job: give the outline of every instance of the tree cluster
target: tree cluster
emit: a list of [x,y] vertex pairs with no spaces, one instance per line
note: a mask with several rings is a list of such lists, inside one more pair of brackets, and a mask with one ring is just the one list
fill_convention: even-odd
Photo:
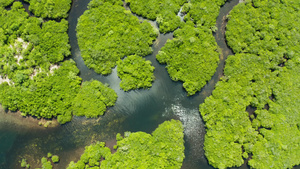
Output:
[[[290,0],[283,1],[277,0],[254,0],[238,4],[230,14],[226,34],[228,43],[235,53],[235,56],[230,56],[226,61],[223,80],[217,83],[216,88],[211,96],[206,99],[204,103],[200,105],[200,111],[207,128],[207,132],[205,137],[204,150],[210,164],[217,168],[224,168],[243,165],[244,159],[248,159],[248,164],[253,168],[291,168],[296,165],[300,165],[300,150],[299,146],[300,138],[300,118],[299,114],[300,110],[300,85],[300,76],[298,72],[300,71],[300,22],[298,22],[300,15],[300,5],[298,1]],[[254,112],[249,111],[250,108],[254,109]]]
[[198,91],[210,80],[217,68],[219,61],[219,52],[217,52],[217,45],[210,29],[203,27],[195,27],[193,22],[189,21],[182,27],[174,32],[174,39],[168,40],[164,47],[159,52],[156,56],[157,60],[162,64],[167,64],[166,68],[172,80],[177,81],[183,81],[183,86],[188,93],[188,95],[194,95]]
[[182,5],[188,1],[186,0],[125,0],[125,2],[129,4],[132,12],[152,20],[156,20],[159,25],[160,32],[165,33],[173,31],[179,27],[182,23],[179,16],[177,16],[178,13]]
[[62,63],[59,69],[54,70],[54,73],[50,75],[44,72],[41,72],[34,76],[32,80],[28,79],[23,85],[9,85],[5,82],[0,85],[0,100],[3,107],[13,111],[20,110],[24,116],[30,115],[35,116],[39,118],[49,118],[58,117],[58,121],[62,124],[71,120],[72,116],[71,108],[73,100],[80,89],[81,79],[77,75],[79,71],[76,66],[74,61],[66,61]]
[[56,19],[67,18],[68,16],[68,11],[70,10],[72,1],[70,0],[25,0],[25,1],[30,3],[29,9],[34,15],[38,17]]
[[204,26],[208,28],[212,28],[215,27],[216,21],[216,19],[219,14],[220,5],[221,6],[228,0],[190,0],[189,3],[184,4],[182,12],[186,14],[186,15],[184,18],[184,20],[192,20],[198,27],[200,26]]
[[113,67],[115,67],[117,61],[125,56],[134,55],[145,56],[152,53],[152,48],[150,47],[157,36],[156,32],[149,22],[140,22],[137,17],[133,16],[130,11],[124,9],[120,4],[121,1],[116,1],[92,0],[89,5],[87,11],[78,19],[77,31],[78,43],[82,57],[89,68],[93,68],[98,73],[106,75],[111,73]]
[[22,159],[21,163],[21,167],[24,168],[29,169],[30,168],[30,164],[28,164],[26,159]]
[[143,58],[139,56],[135,55],[130,55],[123,60],[119,60],[117,63],[117,73],[121,80],[122,80],[120,83],[120,87],[125,91],[132,90],[130,89],[146,88],[150,88],[155,78],[153,72],[155,68],[152,66],[150,61],[147,61]]
[[107,108],[114,105],[117,99],[117,95],[115,91],[107,86],[98,81],[94,80],[90,81],[87,81],[83,82],[81,90],[80,90],[75,98],[72,102],[72,111],[74,115],[79,116],[85,116],[88,118],[94,118],[104,114]]
[[182,163],[184,158],[184,140],[183,127],[180,121],[173,120],[167,121],[161,124],[151,135],[143,132],[134,132],[136,133],[125,132],[124,139],[119,133],[117,136],[117,145],[114,147],[118,150],[112,155],[109,148],[105,147],[105,143],[99,142],[93,145],[87,146],[84,153],[78,162],[72,161],[69,165],[67,169],[74,169],[97,168],[107,169],[120,168],[148,168],[152,169],[161,168],[181,168]]
[[42,165],[42,168],[35,168],[38,169],[51,169],[53,168],[52,163],[56,163],[59,162],[59,156],[55,155],[53,155],[50,153],[47,154],[47,159],[46,157],[42,157],[41,161]]
[[111,152],[111,150],[107,147],[105,147],[105,143],[103,142],[98,142],[96,143],[85,147],[84,153],[81,155],[80,160],[79,159],[76,163],[73,161],[71,161],[67,168],[68,169],[84,169],[97,168],[99,169],[101,158],[105,159],[110,156],[112,155]]
[[[6,109],[13,111],[21,111],[23,116],[31,115],[40,118],[49,118],[57,117],[58,122],[62,124],[70,121],[74,110],[71,108],[74,104],[74,99],[79,91],[83,90],[79,95],[87,91],[84,89],[80,88],[82,79],[77,76],[79,72],[74,61],[72,60],[62,62],[66,56],[70,56],[70,50],[69,39],[67,34],[68,26],[68,22],[64,19],[59,22],[51,21],[44,22],[41,18],[29,17],[25,10],[20,2],[15,2],[9,11],[0,6],[0,77],[1,81],[0,88],[0,103]],[[105,106],[112,106],[116,100],[115,94],[105,87],[100,98],[105,102]],[[5,83],[4,79],[9,79]],[[98,97],[101,94],[97,93]]]
[[5,7],[11,4],[13,4],[11,3],[15,0],[0,0],[0,7]]
[[183,86],[189,95],[193,95],[203,87],[211,78],[215,72],[219,62],[219,56],[220,54],[217,49],[217,45],[211,31],[216,31],[215,22],[216,24],[216,19],[219,13],[220,6],[224,4],[226,0],[204,0],[200,1],[196,0],[192,0],[182,6],[182,13],[186,14],[184,18],[185,22],[182,22],[181,27],[174,32],[174,40],[168,40],[165,46],[161,50],[156,57],[159,62],[163,64],[167,64],[166,68],[172,80],[177,81],[179,80],[183,82]]
[[42,166],[42,168],[35,168],[38,169],[52,169],[53,167],[51,161],[50,161],[45,157],[44,156],[41,160]]
[[16,85],[22,85],[24,81],[28,80],[30,75],[34,73],[34,68],[36,69],[49,70],[50,65],[62,61],[65,57],[70,55],[70,50],[69,39],[67,33],[68,27],[68,23],[65,19],[58,23],[54,21],[43,22],[41,19],[33,17],[28,17],[28,15],[20,2],[15,2],[10,11],[0,8],[0,74],[2,77],[7,76]]

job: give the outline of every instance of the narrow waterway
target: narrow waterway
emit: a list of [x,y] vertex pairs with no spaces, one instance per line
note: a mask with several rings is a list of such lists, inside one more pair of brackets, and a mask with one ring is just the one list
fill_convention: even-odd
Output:
[[[111,75],[105,76],[97,74],[92,70],[86,67],[81,57],[77,42],[76,33],[77,20],[85,11],[90,0],[74,0],[72,6],[68,19],[70,27],[68,33],[70,38],[71,50],[72,55],[69,59],[74,59],[80,71],[80,76],[84,81],[95,79],[108,84],[118,93],[118,99],[116,105],[108,110],[106,114],[98,119],[87,119],[83,117],[75,117],[71,122],[61,126],[49,129],[39,128],[35,129],[23,126],[19,127],[13,127],[17,125],[12,122],[4,122],[0,120],[0,139],[1,143],[0,150],[0,168],[19,168],[20,164],[19,161],[23,158],[27,158],[30,164],[39,163],[37,160],[44,156],[49,152],[59,155],[61,160],[59,164],[55,164],[54,168],[60,169],[65,167],[72,160],[78,160],[85,146],[97,140],[102,141],[106,141],[108,145],[114,144],[115,134],[127,131],[142,131],[150,133],[160,124],[164,121],[175,118],[181,120],[184,125],[185,131],[185,153],[186,157],[182,168],[191,169],[202,168],[200,169],[213,168],[208,163],[204,155],[203,145],[205,132],[205,128],[198,110],[199,104],[203,103],[205,98],[211,95],[215,85],[223,74],[223,70],[226,57],[232,53],[226,44],[224,35],[226,23],[226,16],[234,5],[238,4],[238,0],[232,0],[228,2],[221,8],[217,23],[218,30],[215,34],[216,40],[222,52],[220,59],[220,63],[215,74],[203,89],[194,96],[188,97],[182,86],[182,82],[173,82],[166,71],[165,66],[158,63],[155,57],[158,52],[168,39],[172,39],[173,33],[163,34],[159,35],[153,46],[153,53],[145,58],[151,61],[155,69],[155,74],[156,79],[152,87],[148,90],[137,90],[125,92],[119,88],[120,79],[117,77],[116,68]],[[0,115],[6,117],[5,113]],[[156,22],[151,22],[153,26]],[[32,168],[40,166],[32,166]]]

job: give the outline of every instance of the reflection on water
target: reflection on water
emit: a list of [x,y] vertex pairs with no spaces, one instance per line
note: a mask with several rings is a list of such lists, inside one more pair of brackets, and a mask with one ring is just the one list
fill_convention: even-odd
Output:
[[163,115],[169,117],[173,115],[175,119],[176,118],[179,119],[183,124],[184,128],[185,140],[185,145],[186,149],[185,154],[186,158],[185,160],[182,168],[187,169],[193,168],[197,168],[201,165],[201,168],[209,167],[206,161],[204,154],[203,146],[205,131],[204,125],[200,116],[198,109],[185,108],[185,107],[180,104],[180,99],[176,98],[175,97],[175,102],[179,102],[178,103],[172,104],[165,108],[165,111]]
[[[115,106],[109,109],[105,115],[97,119],[87,119],[84,117],[74,117],[72,121],[64,125],[49,129],[45,129],[41,127],[32,127],[26,126],[14,129],[13,125],[20,122],[9,122],[4,129],[0,128],[1,133],[0,138],[1,143],[0,152],[2,159],[0,163],[0,168],[19,168],[21,158],[26,158],[33,168],[37,167],[32,164],[39,164],[39,161],[34,161],[34,159],[39,159],[44,156],[49,152],[59,155],[61,159],[60,163],[55,165],[54,168],[65,168],[68,163],[72,160],[78,160],[85,146],[97,140],[103,141],[107,141],[111,144],[117,133],[122,133],[125,131],[142,131],[150,133],[160,124],[164,121],[174,118],[182,121],[185,129],[185,144],[186,148],[185,152],[186,158],[184,161],[183,168],[193,169],[200,168],[210,168],[204,155],[203,146],[205,131],[204,125],[199,114],[198,109],[199,104],[203,102],[206,97],[210,95],[216,83],[222,75],[225,55],[212,79],[196,96],[188,97],[182,86],[182,82],[173,82],[166,71],[165,66],[158,63],[155,56],[168,39],[172,39],[173,33],[163,34],[159,35],[153,46],[153,54],[144,57],[151,61],[155,69],[154,75],[156,79],[150,89],[125,92],[119,88],[120,79],[117,77],[116,68],[114,68],[112,74],[105,76],[99,75],[85,66],[78,47],[75,28],[77,24],[77,20],[87,8],[88,0],[74,0],[72,6],[68,20],[70,28],[68,32],[70,39],[72,59],[76,61],[77,66],[80,70],[80,77],[85,81],[95,79],[108,84],[115,90],[118,95],[118,99]],[[220,10],[227,9],[227,13],[238,0],[233,0]],[[225,16],[226,11],[221,11],[221,15]],[[154,21],[149,21],[153,25],[157,25]],[[221,35],[216,35],[217,41],[223,41],[217,38]],[[5,123],[0,120],[0,126]],[[225,51],[230,49],[226,48],[221,47]],[[1,120],[4,115],[0,114]]]

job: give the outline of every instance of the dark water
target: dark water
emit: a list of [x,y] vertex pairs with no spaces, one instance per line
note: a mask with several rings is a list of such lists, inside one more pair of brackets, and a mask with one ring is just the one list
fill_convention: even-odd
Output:
[[160,34],[153,46],[153,54],[145,57],[148,61],[149,59],[155,67],[155,75],[156,79],[152,87],[148,90],[137,90],[126,92],[120,90],[119,85],[120,80],[117,76],[116,69],[114,69],[112,74],[107,76],[98,75],[92,70],[86,67],[81,57],[77,43],[76,32],[77,19],[83,14],[90,0],[74,0],[72,6],[69,18],[69,33],[72,54],[71,58],[76,61],[77,66],[80,70],[80,76],[84,81],[95,79],[108,84],[118,93],[118,99],[115,106],[109,109],[106,114],[98,119],[87,119],[83,117],[75,117],[70,123],[54,128],[45,129],[42,127],[30,127],[19,126],[15,123],[2,121],[0,116],[0,168],[6,169],[15,168],[20,168],[19,161],[23,158],[27,158],[32,167],[39,167],[32,164],[40,162],[32,159],[39,159],[44,156],[49,152],[59,155],[61,159],[60,164],[55,164],[54,168],[65,168],[68,163],[72,160],[78,160],[85,146],[97,140],[106,141],[109,145],[113,144],[116,133],[122,133],[125,131],[142,131],[150,133],[160,124],[165,120],[174,119],[180,119],[184,125],[185,131],[185,144],[186,148],[185,153],[186,157],[182,168],[191,169],[195,169],[199,168],[203,169],[210,168],[204,155],[203,145],[205,132],[205,129],[198,110],[199,104],[203,103],[204,99],[210,95],[215,85],[223,73],[224,62],[226,58],[232,52],[226,45],[224,37],[225,23],[224,18],[239,0],[233,0],[228,2],[221,8],[220,15],[217,20],[217,26],[219,29],[215,35],[217,41],[223,53],[220,57],[221,61],[216,73],[203,89],[199,93],[189,98],[182,87],[182,82],[173,82],[170,78],[165,68],[165,65],[161,65],[156,61],[155,56],[168,39],[172,39],[173,34]]

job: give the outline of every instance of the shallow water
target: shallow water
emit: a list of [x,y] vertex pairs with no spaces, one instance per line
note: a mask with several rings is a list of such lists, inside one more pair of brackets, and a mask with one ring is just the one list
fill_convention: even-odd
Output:
[[[137,90],[125,92],[119,88],[120,79],[117,77],[116,68],[113,73],[107,76],[98,75],[92,70],[86,67],[81,57],[77,42],[76,31],[77,20],[85,11],[90,0],[74,0],[68,20],[70,25],[68,33],[70,38],[72,59],[76,61],[77,66],[80,70],[80,76],[84,81],[95,79],[108,84],[118,93],[118,99],[115,106],[109,109],[104,116],[97,119],[87,119],[83,117],[75,117],[70,123],[54,128],[33,127],[30,125],[16,127],[18,122],[14,121],[5,122],[0,120],[0,168],[20,168],[19,160],[26,157],[33,168],[39,166],[33,166],[40,163],[33,159],[39,159],[43,156],[46,156],[48,152],[59,155],[61,160],[60,164],[55,164],[53,168],[65,168],[68,163],[72,160],[78,160],[85,146],[97,140],[112,143],[115,137],[116,133],[122,133],[125,131],[142,131],[150,133],[160,124],[165,120],[174,119],[178,119],[182,121],[185,129],[185,144],[186,148],[185,153],[186,157],[182,168],[193,169],[201,168],[202,169],[210,168],[204,155],[203,145],[205,132],[205,128],[198,110],[199,104],[203,103],[204,99],[210,95],[215,85],[223,74],[224,64],[228,54],[232,54],[230,50],[226,45],[224,37],[225,23],[224,18],[232,8],[239,0],[233,0],[228,2],[221,8],[220,15],[217,20],[217,27],[219,28],[215,35],[218,44],[223,52],[219,66],[215,74],[203,89],[194,96],[188,97],[182,86],[182,82],[173,82],[170,78],[166,70],[164,65],[159,64],[156,60],[155,56],[168,39],[172,39],[173,33],[163,34],[159,35],[153,46],[153,54],[145,57],[148,60],[150,60],[155,68],[154,74],[156,79],[152,87],[148,90]],[[2,113],[0,119],[4,119],[7,115]],[[157,25],[152,20],[151,25]]]

